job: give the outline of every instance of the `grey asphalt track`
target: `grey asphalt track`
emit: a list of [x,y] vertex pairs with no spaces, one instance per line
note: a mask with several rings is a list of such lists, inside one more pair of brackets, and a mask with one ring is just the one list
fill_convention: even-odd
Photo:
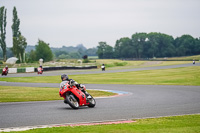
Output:
[[[97,104],[95,108],[84,107],[78,110],[73,110],[68,105],[64,104],[62,100],[54,101],[31,102],[5,103],[0,103],[0,128],[31,126],[52,124],[69,123],[91,122],[98,121],[103,121],[125,119],[152,117],[162,116],[175,115],[191,114],[200,113],[200,86],[171,86],[149,85],[101,85],[87,84],[87,89],[95,89],[116,90],[129,92],[129,95],[127,95],[111,98],[106,98],[96,99]],[[46,84],[45,86],[53,87],[59,86],[59,84]],[[44,86],[43,84],[38,84],[35,86]],[[29,86],[28,84],[24,85],[25,86]],[[13,83],[9,85],[15,85]],[[29,85],[32,86],[32,84]]]
[[[44,125],[52,124],[71,123],[102,121],[120,120],[150,117],[166,116],[173,115],[193,114],[200,113],[200,86],[173,86],[151,85],[116,85],[94,84],[86,84],[87,89],[94,89],[113,90],[129,92],[129,94],[117,97],[109,98],[102,98],[96,99],[97,105],[93,108],[83,107],[77,110],[73,110],[67,105],[63,103],[63,100],[53,101],[29,102],[5,103],[0,103],[0,128],[17,127],[29,126]],[[18,83],[0,82],[0,85],[9,86],[25,86],[48,87],[59,87],[59,84],[24,83]]]

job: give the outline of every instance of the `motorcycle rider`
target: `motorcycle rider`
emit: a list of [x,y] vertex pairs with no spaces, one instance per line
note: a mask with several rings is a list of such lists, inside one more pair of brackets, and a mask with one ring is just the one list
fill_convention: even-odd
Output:
[[42,72],[43,72],[43,68],[40,64],[39,69],[40,67]]
[[67,82],[71,82],[70,81],[75,83],[76,87],[83,92],[86,96],[86,99],[89,95],[85,89],[84,91],[84,88],[82,84],[78,84],[77,82],[72,79],[69,79],[68,75],[64,74],[62,74],[61,77],[62,82],[60,84],[60,89],[61,89],[65,86]]
[[8,74],[8,66],[6,65],[4,69],[6,69],[6,70]]
[[101,67],[103,72],[104,70],[105,72],[105,65],[103,63]]
[[6,65],[5,69],[9,70],[8,69],[8,66]]
[[[4,75],[4,74],[7,75],[9,70],[8,71],[8,66],[7,65],[3,68],[2,75]],[[5,73],[3,74],[3,71],[5,71]]]

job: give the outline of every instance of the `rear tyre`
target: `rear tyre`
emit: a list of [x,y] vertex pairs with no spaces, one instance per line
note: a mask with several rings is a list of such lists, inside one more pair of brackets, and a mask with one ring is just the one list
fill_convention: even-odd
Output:
[[79,104],[77,100],[74,96],[73,94],[66,94],[66,99],[65,99],[68,104],[74,109],[78,109],[79,108]]
[[89,103],[88,107],[92,108],[95,107],[96,103],[95,99],[91,96],[92,97],[88,99],[88,103]]

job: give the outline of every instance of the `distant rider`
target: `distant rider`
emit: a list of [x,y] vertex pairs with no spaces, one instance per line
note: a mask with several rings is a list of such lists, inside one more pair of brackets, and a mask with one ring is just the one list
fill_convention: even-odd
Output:
[[6,65],[4,69],[7,71],[8,74],[8,66]]
[[5,69],[8,70],[8,66],[6,64]]
[[105,72],[105,65],[103,63],[101,67],[103,72],[104,70]]
[[193,64],[195,64],[195,60],[193,60]]
[[42,72],[43,72],[43,68],[44,67],[40,66]]
[[7,75],[9,70],[8,71],[8,66],[7,65],[3,68],[2,75]]

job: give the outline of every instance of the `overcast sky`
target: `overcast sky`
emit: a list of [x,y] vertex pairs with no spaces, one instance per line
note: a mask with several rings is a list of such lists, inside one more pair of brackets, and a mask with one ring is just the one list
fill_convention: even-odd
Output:
[[12,13],[14,5],[17,8],[18,16],[21,22],[20,25],[20,30],[22,34],[27,40],[28,45],[36,45],[39,39],[40,39],[50,44],[51,47],[74,46],[82,44],[88,48],[96,47],[100,41],[105,41],[108,45],[114,46],[116,41],[117,40],[123,37],[130,37],[137,32],[144,32],[148,33],[153,32],[159,32],[174,36],[175,37],[179,37],[184,34],[189,34],[196,38],[200,36],[200,0],[0,0],[0,7],[4,5],[7,10],[7,33],[6,39],[7,47],[12,47],[12,31],[11,27],[12,23]]

